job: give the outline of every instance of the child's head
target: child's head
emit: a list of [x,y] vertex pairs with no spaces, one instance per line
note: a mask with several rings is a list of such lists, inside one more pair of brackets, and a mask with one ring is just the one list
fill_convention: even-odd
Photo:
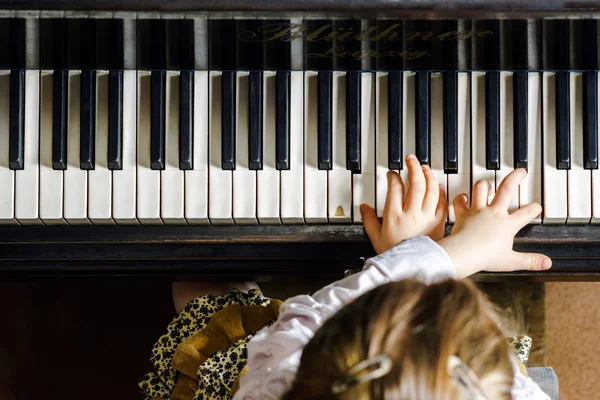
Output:
[[[421,399],[468,399],[467,393],[448,374],[448,360],[453,355],[458,357],[477,375],[487,399],[509,399],[513,378],[507,337],[494,307],[470,281],[447,280],[430,286],[412,279],[382,285],[363,295],[331,317],[319,330],[304,349],[295,383],[284,399],[367,399],[371,398],[412,400]],[[336,395],[330,391],[334,382],[343,382],[349,370],[362,361],[381,354],[388,355],[392,362],[392,368],[385,376],[353,386]]]

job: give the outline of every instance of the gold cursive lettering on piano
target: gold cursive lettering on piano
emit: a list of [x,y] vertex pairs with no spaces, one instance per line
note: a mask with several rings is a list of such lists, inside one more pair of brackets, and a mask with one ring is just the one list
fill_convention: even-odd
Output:
[[414,31],[403,33],[401,24],[393,24],[384,28],[373,26],[356,33],[350,29],[340,28],[336,30],[332,24],[325,24],[312,30],[307,25],[287,23],[264,24],[255,31],[245,31],[238,34],[238,40],[253,42],[264,42],[275,41],[290,42],[301,38],[308,42],[325,41],[331,41],[340,42],[356,40],[373,42],[386,40],[391,41],[410,41],[415,40],[430,41],[437,40],[441,41],[464,40],[475,38],[483,38],[494,34],[492,30],[474,31],[451,31],[439,33],[428,31]]
[[379,52],[375,50],[359,51],[346,51],[344,46],[338,46],[321,53],[308,53],[307,56],[313,58],[352,58],[356,60],[361,60],[368,57],[379,58],[393,58],[400,57],[409,60],[415,60],[424,57],[429,57],[430,55],[427,50],[410,51],[398,51],[388,50]]

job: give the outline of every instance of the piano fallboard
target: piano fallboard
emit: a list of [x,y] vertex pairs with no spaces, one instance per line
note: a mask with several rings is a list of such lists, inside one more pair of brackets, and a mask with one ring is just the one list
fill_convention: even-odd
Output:
[[[361,225],[337,225],[268,226],[0,226],[0,275],[1,279],[86,277],[91,278],[107,277],[204,278],[229,280],[244,279],[258,279],[295,275],[338,278],[348,269],[360,269],[364,259],[375,255]],[[480,273],[474,278],[480,280],[600,281],[600,225],[570,226],[529,225],[517,234],[514,250],[545,253],[553,259],[553,269],[542,272]]]

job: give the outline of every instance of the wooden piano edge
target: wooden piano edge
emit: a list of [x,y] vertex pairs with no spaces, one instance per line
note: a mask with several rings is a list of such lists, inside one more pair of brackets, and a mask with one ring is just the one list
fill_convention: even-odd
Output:
[[[195,278],[224,280],[231,279],[251,279],[264,280],[272,277],[302,275],[337,280],[346,269],[360,269],[364,259],[375,255],[360,225],[283,225],[279,226],[0,226],[0,277],[4,279],[101,278],[105,277],[174,279]],[[529,225],[519,232],[515,241],[515,250],[545,253],[553,259],[553,269],[542,272],[482,273],[473,278],[480,281],[513,281],[517,280],[544,281],[600,281],[600,226],[561,226]]]

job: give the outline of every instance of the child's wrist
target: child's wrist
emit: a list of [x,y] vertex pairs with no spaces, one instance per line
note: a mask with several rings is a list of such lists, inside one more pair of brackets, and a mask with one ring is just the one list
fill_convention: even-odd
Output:
[[456,278],[461,279],[465,278],[479,271],[473,264],[472,261],[461,246],[457,234],[454,234],[441,239],[438,243],[445,251],[453,263],[456,273]]

